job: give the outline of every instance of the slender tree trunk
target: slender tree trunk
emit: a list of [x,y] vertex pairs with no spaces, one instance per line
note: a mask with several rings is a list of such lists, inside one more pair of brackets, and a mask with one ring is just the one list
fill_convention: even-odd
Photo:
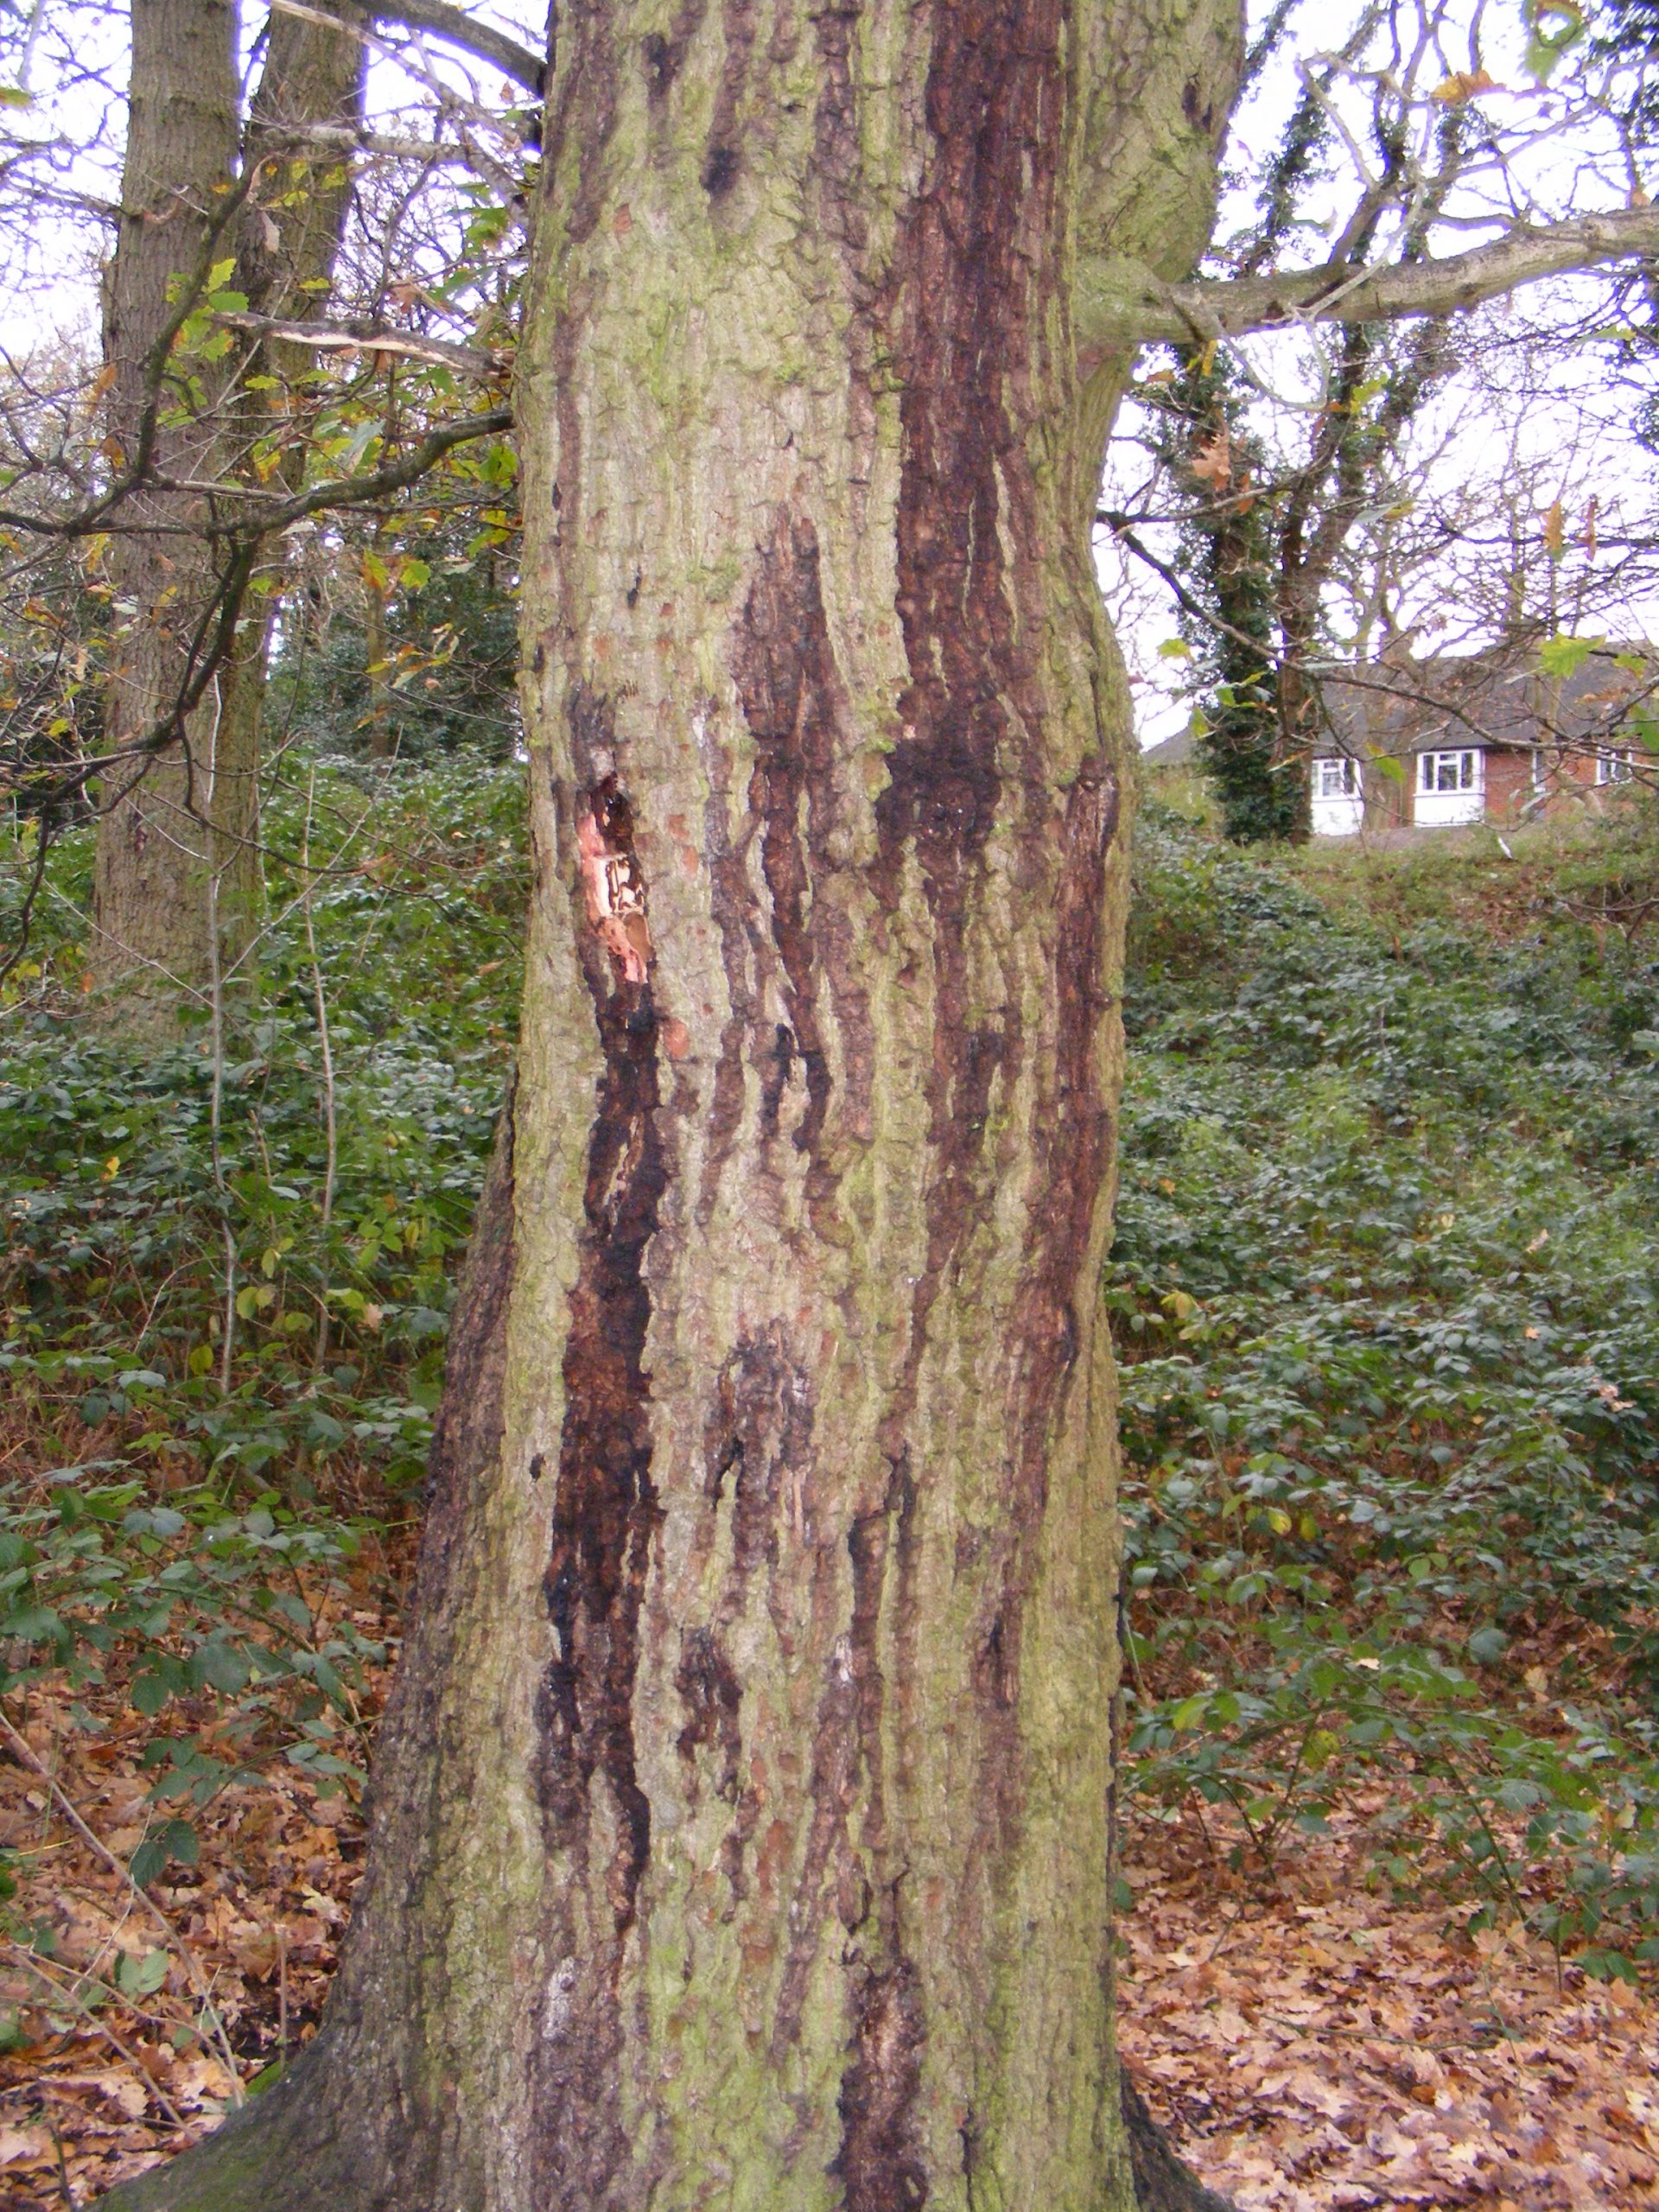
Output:
[[1135,2197],[1112,2041],[1108,1813],[1117,1571],[1111,1366],[1096,1294],[1113,1175],[1128,709],[1088,557],[1107,386],[1079,387],[1069,315],[1083,226],[1186,266],[1207,220],[1238,24],[1219,4],[1077,11],[1058,0],[932,0],[806,14],[728,0],[719,17],[616,1],[562,13],[521,388],[524,645],[535,884],[519,1065],[453,1337],[416,1612],[377,1760],[372,1867],[322,2037],[295,2075],[179,2164],[117,2194],[124,2205],[278,2212],[683,2212],[693,2207],[1106,2212]]
[[[239,207],[229,207],[240,137],[234,0],[133,0],[129,143],[107,338],[112,435],[123,456],[137,454],[147,416],[158,414],[150,476],[208,485],[241,469],[254,442],[294,413],[295,379],[313,364],[291,346],[262,346],[234,356],[234,379],[197,358],[172,362],[163,379],[153,352],[181,292],[200,276],[212,227],[220,233],[207,259],[234,262],[233,283],[259,311],[286,316],[304,309],[334,267],[347,206],[347,168],[339,150],[321,154],[304,135],[312,124],[350,124],[359,111],[363,54],[353,0],[320,0],[311,13],[339,16],[342,28],[279,13],[272,16],[241,159],[252,178]],[[110,796],[123,794],[99,825],[92,962],[111,1020],[138,1034],[167,1035],[183,1006],[204,1000],[216,977],[247,977],[247,954],[264,909],[257,842],[259,751],[270,623],[265,602],[251,601],[233,648],[200,703],[146,769],[121,752],[154,730],[188,680],[218,581],[213,548],[189,532],[207,520],[204,496],[147,481],[118,509],[110,565],[124,629],[110,682]],[[282,478],[297,482],[304,454],[298,435],[279,463]],[[275,395],[250,381],[275,373],[284,388]]]
[[[315,127],[349,130],[361,118],[366,50],[359,32],[368,17],[355,0],[314,0],[304,16],[273,10],[265,29],[264,66],[249,109],[242,162],[255,176],[239,227],[236,283],[254,312],[278,318],[315,317],[334,272],[351,203],[352,154],[340,141],[319,143]],[[264,913],[264,880],[257,843],[260,770],[272,620],[283,577],[283,550],[267,546],[263,578],[267,595],[255,600],[227,679],[228,753],[241,779],[241,807],[220,833],[220,925],[234,934],[226,948],[227,967],[242,962]],[[237,418],[238,463],[264,483],[297,489],[303,478],[309,422],[317,404],[308,387],[316,357],[292,343],[264,340],[241,355]]]
[[[109,765],[98,843],[91,965],[112,1020],[138,1033],[171,1027],[181,1003],[204,1000],[213,964],[209,932],[211,820],[236,791],[235,776],[219,774],[224,689],[216,683],[149,761],[133,754],[168,718],[190,677],[215,579],[211,547],[192,531],[203,519],[200,496],[144,482],[116,512],[109,562],[117,632],[106,715]],[[119,230],[106,319],[111,466],[118,472],[152,446],[150,474],[178,480],[211,481],[221,466],[221,433],[212,390],[202,385],[193,399],[183,377],[207,365],[157,358],[181,286],[197,282],[213,234],[224,232],[238,134],[234,0],[132,0],[130,116]]]
[[[368,692],[369,757],[377,761],[391,758],[391,691],[387,620],[388,589],[367,561],[361,569],[364,604],[364,633]],[[383,533],[377,528],[368,550],[375,562],[379,560]]]

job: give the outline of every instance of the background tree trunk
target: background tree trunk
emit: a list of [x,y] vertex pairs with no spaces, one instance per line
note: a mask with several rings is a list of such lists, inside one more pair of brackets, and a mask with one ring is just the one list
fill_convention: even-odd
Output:
[[[241,136],[232,0],[133,0],[129,141],[106,338],[111,434],[123,456],[137,455],[147,410],[187,419],[155,429],[151,474],[208,485],[239,471],[255,439],[294,410],[295,380],[314,365],[298,349],[273,343],[236,353],[234,385],[197,357],[162,368],[153,352],[184,289],[200,277],[211,227],[220,227],[208,259],[234,262],[232,283],[257,312],[289,317],[313,308],[315,283],[332,275],[349,202],[348,157],[338,150],[319,156],[308,126],[350,124],[359,114],[364,53],[351,0],[320,0],[314,14],[339,16],[341,27],[274,14],[241,156],[252,184],[238,206],[229,202]],[[246,977],[246,956],[264,910],[257,836],[260,739],[271,601],[255,598],[230,656],[200,704],[139,782],[137,762],[113,762],[109,779],[123,796],[99,824],[92,961],[111,1020],[137,1033],[167,1034],[185,1003],[206,1001],[216,976]],[[186,683],[218,579],[213,547],[189,532],[207,517],[203,494],[146,482],[116,512],[110,569],[125,626],[110,680],[110,750],[116,754],[152,729]],[[280,465],[279,480],[298,482],[304,450],[298,436]],[[275,397],[248,379],[275,374],[284,386]],[[193,370],[202,379],[188,408],[182,376]]]
[[[295,319],[315,317],[334,272],[351,203],[352,156],[348,147],[318,145],[315,126],[346,130],[360,121],[366,51],[359,30],[367,18],[353,0],[314,0],[306,17],[273,11],[265,28],[264,62],[244,133],[242,167],[257,176],[238,226],[236,285],[255,314]],[[264,914],[264,874],[259,848],[259,781],[271,630],[285,568],[285,549],[279,543],[268,556],[226,676],[221,758],[234,785],[214,823],[213,851],[223,970],[251,981],[249,950]],[[241,471],[259,439],[289,432],[268,483],[297,489],[305,474],[307,422],[316,403],[306,396],[316,357],[295,345],[268,340],[239,352],[234,461]]]
[[[149,765],[122,753],[148,737],[186,687],[198,630],[213,592],[213,549],[194,531],[205,518],[200,495],[144,482],[116,511],[109,559],[117,632],[105,715],[110,765],[98,842],[91,963],[111,1020],[137,1033],[170,1027],[183,1001],[205,999],[211,965],[209,824],[216,808],[233,803],[239,779],[219,773],[223,686],[212,686],[179,733]],[[149,448],[149,471],[175,480],[211,481],[222,465],[221,430],[210,390],[190,405],[174,363],[157,357],[182,286],[199,280],[213,236],[226,229],[239,126],[233,0],[132,0],[130,112],[120,221],[106,316],[111,467],[118,474]]]
[[1106,387],[1079,385],[1069,319],[1081,226],[1185,260],[1206,225],[1238,25],[1217,0],[1076,13],[1061,0],[941,0],[807,15],[729,0],[718,17],[615,3],[562,17],[522,378],[524,685],[536,874],[519,1068],[452,1341],[416,1612],[377,1760],[372,1866],[323,2035],[300,2069],[198,2152],[117,2196],[128,2206],[674,2211],[704,2206],[1103,2212],[1135,2200],[1112,2042],[1108,1821],[1117,1573],[1111,1366],[1096,1288],[1109,1219],[1129,712],[1088,555]]

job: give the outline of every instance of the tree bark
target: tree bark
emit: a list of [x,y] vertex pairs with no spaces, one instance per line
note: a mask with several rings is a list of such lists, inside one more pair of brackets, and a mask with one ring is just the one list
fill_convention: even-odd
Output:
[[[199,658],[226,556],[200,533],[207,518],[207,496],[176,486],[213,484],[243,467],[251,442],[281,412],[249,379],[274,372],[289,384],[312,366],[309,353],[274,340],[243,349],[232,379],[198,358],[161,362],[155,353],[181,296],[219,259],[234,262],[233,288],[278,319],[314,304],[314,283],[331,275],[349,200],[344,157],[320,161],[303,146],[306,124],[352,123],[359,112],[363,55],[353,0],[321,0],[341,28],[276,13],[267,31],[265,59],[242,143],[232,0],[133,0],[129,138],[106,339],[114,449],[130,462],[153,437],[144,478],[115,511],[110,566],[121,632],[109,688],[109,769],[98,847],[92,963],[107,1020],[135,1034],[165,1038],[187,1004],[204,1003],[226,978],[247,980],[247,953],[264,911],[258,842],[258,778],[270,602],[256,597],[208,693],[150,762],[121,757],[168,715]],[[297,485],[304,455],[296,442],[281,465],[283,479]],[[239,205],[229,200],[239,149],[250,186]]]
[[[359,32],[365,16],[355,0],[316,0],[304,17],[273,10],[265,29],[264,63],[243,133],[242,165],[253,181],[238,226],[234,287],[248,299],[250,319],[286,323],[315,310],[334,272],[351,201],[350,155],[317,153],[312,132],[318,124],[346,130],[360,123],[366,52]],[[259,781],[272,625],[286,564],[280,539],[267,558],[225,677],[224,752],[238,779],[234,809],[215,823],[213,852],[221,933],[221,969],[245,985],[252,981],[251,944],[265,909],[259,842]],[[315,404],[307,388],[316,361],[312,349],[263,333],[238,355],[232,461],[238,472],[251,477],[250,457],[260,438],[289,433],[268,480],[296,491],[305,477],[307,423]]]
[[[1109,1824],[1117,1551],[1112,1368],[1096,1292],[1112,1194],[1129,710],[1089,560],[1105,398],[1078,377],[1071,311],[1084,224],[1141,255],[1205,233],[1239,35],[1223,0],[933,0],[803,13],[731,0],[715,14],[616,0],[562,11],[518,406],[525,525],[522,618],[535,879],[518,1070],[452,1341],[416,1612],[376,1761],[371,1866],[322,2035],[296,2071],[195,2153],[116,2194],[123,2206],[307,2212],[689,2212],[693,2206],[1122,2212],[1135,2198],[1112,2037]],[[1100,101],[1114,70],[1147,96]]]
[[139,1033],[170,1028],[182,1002],[206,1001],[214,957],[209,922],[214,892],[210,825],[219,814],[232,818],[245,791],[232,765],[220,762],[224,693],[216,684],[152,760],[133,756],[187,687],[216,580],[199,495],[165,488],[149,479],[211,480],[223,461],[212,369],[193,398],[176,361],[161,355],[181,286],[196,282],[225,225],[239,133],[232,0],[132,0],[130,116],[119,227],[106,316],[111,467],[118,472],[149,458],[145,478],[115,512],[108,564],[117,634],[106,701],[108,768],[98,842],[91,965],[110,1019]]

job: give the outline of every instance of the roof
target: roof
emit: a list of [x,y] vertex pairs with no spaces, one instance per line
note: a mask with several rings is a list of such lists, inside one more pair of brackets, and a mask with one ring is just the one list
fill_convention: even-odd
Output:
[[[1522,748],[1611,741],[1635,705],[1651,698],[1659,682],[1659,664],[1647,648],[1609,645],[1594,649],[1572,672],[1557,679],[1541,674],[1533,654],[1522,659],[1513,651],[1416,661],[1376,661],[1350,674],[1326,674],[1320,685],[1332,741],[1343,751],[1408,754],[1453,746]],[[1641,671],[1618,666],[1620,658],[1641,658]]]

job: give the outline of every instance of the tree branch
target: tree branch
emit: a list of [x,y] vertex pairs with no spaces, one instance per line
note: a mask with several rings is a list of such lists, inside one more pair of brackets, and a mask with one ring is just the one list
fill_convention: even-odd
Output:
[[1524,228],[1465,253],[1435,259],[1357,270],[1344,264],[1237,279],[1163,283],[1138,261],[1093,259],[1080,270],[1076,317],[1079,359],[1087,371],[1108,353],[1147,342],[1189,344],[1311,322],[1363,323],[1460,314],[1533,282],[1617,263],[1659,257],[1659,207],[1642,207],[1576,218],[1537,228]]
[[322,351],[357,350],[398,355],[449,367],[471,377],[486,378],[504,373],[507,364],[504,355],[363,321],[315,323],[271,317],[249,312],[217,313],[214,320],[238,332]]
[[391,0],[390,4],[372,4],[372,12],[377,21],[427,33],[499,69],[509,79],[540,99],[546,69],[544,60],[504,33],[474,21],[463,10],[443,0]]
[[294,522],[326,509],[362,505],[413,484],[448,452],[465,442],[512,430],[514,417],[510,408],[502,407],[455,420],[430,433],[405,456],[368,474],[326,480],[292,498],[274,513],[260,518],[258,528],[265,535],[290,526]]

